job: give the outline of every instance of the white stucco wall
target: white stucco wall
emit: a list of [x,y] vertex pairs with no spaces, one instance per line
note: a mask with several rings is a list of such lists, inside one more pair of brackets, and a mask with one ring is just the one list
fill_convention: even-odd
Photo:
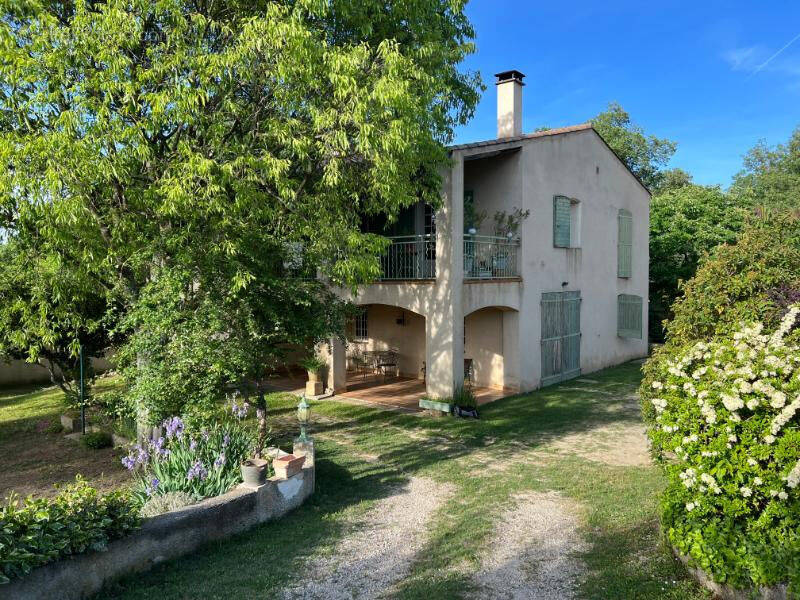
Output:
[[[381,304],[366,305],[367,315],[367,328],[368,338],[363,341],[355,340],[349,343],[348,354],[358,351],[393,350],[398,353],[398,366],[400,374],[407,377],[422,378],[422,366],[425,359],[425,319],[420,315],[405,309]],[[401,317],[405,324],[397,324]]]
[[[520,180],[527,209],[531,210],[531,217],[522,225],[522,277],[524,281],[520,313],[521,389],[531,389],[539,386],[541,357],[541,296],[543,292],[580,290],[582,299],[581,314],[581,369],[584,374],[647,354],[647,338],[649,195],[612,153],[593,130],[532,139],[523,148]],[[553,197],[558,194],[578,199],[580,203],[580,248],[553,248]],[[617,295],[622,293],[634,294],[643,297],[643,338],[639,340],[624,339],[617,336]],[[633,273],[630,279],[617,278],[617,246],[618,212],[623,207],[633,214]]]
[[[647,355],[647,336],[649,195],[591,128],[571,132],[453,150],[453,166],[443,182],[444,207],[437,213],[437,277],[435,281],[381,283],[365,286],[353,300],[360,304],[381,304],[405,308],[425,318],[425,359],[428,365],[428,392],[433,396],[447,396],[462,375],[463,357],[475,358],[478,385],[499,385],[523,391],[538,388],[541,380],[541,297],[544,292],[581,291],[581,367],[583,374]],[[465,189],[473,191],[476,209],[488,213],[479,233],[491,234],[495,211],[517,208],[531,211],[521,228],[521,281],[463,282],[463,195]],[[577,237],[579,248],[554,248],[553,244],[553,196],[563,195],[580,201]],[[624,293],[643,297],[643,339],[625,339],[617,337],[617,295]],[[632,278],[617,278],[618,210],[625,208],[633,215],[633,255]],[[408,353],[418,360],[418,341],[402,340],[416,349]],[[467,347],[463,347],[463,315],[467,315]],[[501,307],[505,310],[480,311],[488,307]]]

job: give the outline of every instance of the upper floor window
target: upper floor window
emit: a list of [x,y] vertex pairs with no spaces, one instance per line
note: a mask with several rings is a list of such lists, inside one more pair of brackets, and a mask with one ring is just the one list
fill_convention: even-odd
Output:
[[558,195],[554,197],[553,212],[553,247],[568,248],[580,247],[580,202],[576,199]]
[[632,248],[633,226],[632,214],[628,210],[620,209],[618,213],[618,277],[623,278],[630,278],[632,275]]

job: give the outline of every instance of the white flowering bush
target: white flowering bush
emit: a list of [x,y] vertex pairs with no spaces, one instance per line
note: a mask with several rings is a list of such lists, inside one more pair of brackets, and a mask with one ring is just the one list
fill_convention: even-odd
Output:
[[739,588],[790,582],[796,590],[800,579],[800,330],[800,306],[791,306],[775,331],[765,332],[762,323],[743,326],[735,334],[697,343],[687,350],[660,353],[651,360],[641,392],[653,453],[665,468],[669,483],[663,498],[662,520],[667,537],[675,548],[718,581]]

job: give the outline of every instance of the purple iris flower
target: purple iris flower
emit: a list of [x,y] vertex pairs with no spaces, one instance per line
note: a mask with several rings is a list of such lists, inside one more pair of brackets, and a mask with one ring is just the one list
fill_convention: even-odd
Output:
[[136,459],[134,455],[130,455],[122,458],[122,463],[125,468],[132,471],[136,465]]
[[164,447],[165,439],[162,437],[160,437],[151,443],[151,452],[161,458],[169,457],[170,451]]
[[191,439],[189,445],[190,452],[195,450],[197,446],[197,442],[195,439]]
[[219,455],[215,460],[213,464],[215,468],[219,468],[220,467],[225,463],[226,457],[225,453],[224,452],[219,454]]
[[160,481],[154,477],[151,481],[149,485],[146,486],[145,490],[146,496],[152,496],[155,492],[159,485]]
[[138,464],[146,464],[150,458],[150,454],[145,446],[137,444],[134,448],[136,452],[136,459],[135,459]]
[[247,402],[243,402],[240,406],[234,399],[231,409],[234,416],[238,419],[242,419],[246,417],[249,409],[249,406]]
[[166,420],[163,425],[166,430],[166,435],[169,440],[175,437],[179,439],[182,435],[184,428],[184,424],[180,418],[176,416]]
[[207,477],[208,471],[198,459],[187,472],[187,479],[191,481],[196,478],[202,481]]
[[223,438],[222,446],[223,448],[227,446],[230,442],[230,435],[226,433]]

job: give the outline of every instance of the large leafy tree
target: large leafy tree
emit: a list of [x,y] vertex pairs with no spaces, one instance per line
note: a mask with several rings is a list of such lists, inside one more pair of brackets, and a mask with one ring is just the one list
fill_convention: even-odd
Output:
[[761,141],[744,156],[744,168],[736,175],[731,191],[741,202],[758,206],[771,210],[791,209],[796,210],[800,207],[800,128],[797,128],[786,144],[779,144],[772,148]]
[[680,184],[684,177],[676,177],[669,188],[652,196],[650,210],[650,339],[663,340],[662,322],[671,317],[670,307],[679,295],[681,283],[689,280],[694,276],[701,258],[720,244],[733,243],[745,222],[747,211],[736,203],[732,197],[716,186],[702,186],[690,183]]
[[[0,21],[0,159],[6,167],[0,174],[0,223],[18,252],[58,258],[66,269],[92,284],[110,312],[105,326],[127,341],[127,369],[135,388],[157,375],[176,380],[178,371],[155,373],[156,360],[166,370],[190,363],[222,373],[214,382],[215,390],[239,373],[255,376],[282,341],[290,342],[305,334],[314,340],[334,332],[342,310],[322,284],[297,276],[296,259],[334,284],[353,285],[377,274],[382,238],[360,232],[361,215],[382,213],[391,216],[417,199],[438,202],[439,170],[446,163],[453,127],[471,117],[480,83],[475,75],[458,71],[458,64],[472,49],[473,32],[459,1],[298,0],[292,1],[181,0],[35,1],[5,0]],[[196,345],[204,340],[243,339],[241,346],[268,350],[240,352],[246,363],[227,362],[224,349],[198,355]],[[62,318],[52,305],[44,305],[42,316],[55,324]],[[309,314],[321,313],[317,327],[308,327]]]
[[652,190],[659,186],[663,175],[663,169],[675,152],[677,146],[675,142],[646,134],[641,127],[633,123],[628,113],[617,102],[611,102],[606,109],[591,120],[592,125],[619,157],[644,184]]

